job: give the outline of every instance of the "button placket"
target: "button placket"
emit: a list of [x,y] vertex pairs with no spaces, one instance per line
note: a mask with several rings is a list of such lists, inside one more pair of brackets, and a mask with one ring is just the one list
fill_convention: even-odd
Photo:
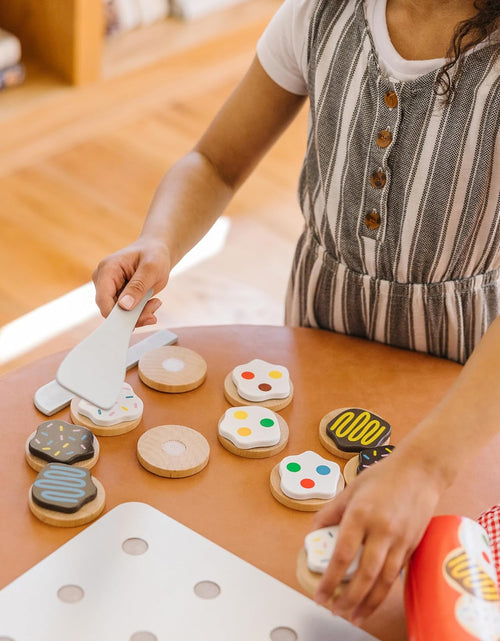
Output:
[[395,139],[400,112],[400,101],[393,84],[385,77],[379,76],[377,86],[379,103],[377,113],[377,119],[374,129],[375,134],[370,151],[364,208],[361,224],[361,234],[378,241],[382,241],[386,225],[386,202],[390,176],[387,161]]

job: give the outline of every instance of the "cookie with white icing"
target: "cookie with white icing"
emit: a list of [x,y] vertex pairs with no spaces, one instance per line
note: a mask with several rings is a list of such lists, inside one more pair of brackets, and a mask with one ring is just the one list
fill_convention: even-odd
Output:
[[271,473],[271,491],[276,500],[288,507],[302,511],[317,511],[330,500],[334,498],[338,492],[344,488],[345,483],[339,465],[332,461],[325,459],[315,452],[311,451],[306,451],[298,455],[293,455],[286,457],[274,467]]
[[254,359],[246,363],[236,366],[226,377],[224,384],[224,391],[226,399],[234,406],[247,405],[251,403],[259,404],[276,411],[284,408],[290,403],[293,397],[293,388],[288,369],[284,366],[275,364],[259,359]]
[[343,408],[334,410],[325,415],[320,422],[319,429],[319,437],[322,444],[327,450],[336,456],[347,459],[356,456],[363,448],[375,448],[389,444],[392,429],[389,423],[372,412],[362,408]]
[[228,408],[219,421],[218,430],[219,442],[228,450],[233,453],[248,458],[264,458],[278,453],[283,450],[288,441],[289,434],[288,425],[283,418],[268,408],[258,405],[252,406],[241,406]]
[[347,461],[343,471],[344,477],[347,484],[351,483],[360,473],[380,461],[386,458],[393,451],[394,447],[393,445],[385,445],[380,447],[370,448],[364,448],[359,452],[357,456],[353,457]]
[[135,393],[130,384],[124,382],[118,398],[112,408],[105,410],[83,399],[76,397],[71,401],[70,412],[72,420],[76,423],[87,427],[95,434],[102,436],[112,436],[126,433],[137,427],[143,416],[143,402]]
[[93,478],[88,469],[59,463],[49,463],[41,469],[29,492],[29,507],[33,514],[42,521],[49,524],[65,527],[70,527],[87,523],[97,518],[104,508],[105,496],[104,489],[97,479]]
[[[297,563],[297,578],[304,589],[310,594],[314,594],[320,582],[322,577],[328,566],[336,545],[338,536],[338,526],[329,526],[311,532],[305,537],[304,546],[299,555]],[[352,577],[358,568],[361,554],[361,549],[347,570],[342,583],[348,582]]]
[[60,420],[49,420],[40,424],[35,432],[31,434],[26,443],[25,456],[29,465],[38,472],[48,463],[55,462],[81,467],[92,468],[98,460],[99,454],[99,445],[97,439],[89,429],[83,426],[70,423]]

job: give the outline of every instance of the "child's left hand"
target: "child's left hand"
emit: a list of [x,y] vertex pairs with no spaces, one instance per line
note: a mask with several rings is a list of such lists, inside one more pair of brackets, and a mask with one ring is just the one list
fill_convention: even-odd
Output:
[[[334,553],[315,596],[316,601],[327,607],[333,612],[357,624],[373,612],[384,599],[422,537],[433,514],[444,484],[439,471],[415,462],[419,458],[414,455],[408,457],[404,449],[395,451],[387,459],[364,471],[337,497],[317,514],[313,529],[340,524],[338,540]],[[361,545],[363,549],[359,567],[353,578],[333,597]]]

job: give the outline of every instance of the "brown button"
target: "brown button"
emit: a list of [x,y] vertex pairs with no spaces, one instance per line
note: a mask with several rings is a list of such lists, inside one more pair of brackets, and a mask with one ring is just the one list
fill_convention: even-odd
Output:
[[398,104],[398,99],[397,95],[394,91],[390,90],[384,94],[384,101],[386,105],[389,109],[394,109]]
[[375,230],[379,228],[381,223],[381,219],[380,215],[377,211],[373,210],[366,214],[364,221],[367,228],[371,230]]
[[370,182],[373,188],[380,189],[384,187],[386,183],[386,174],[381,170],[373,172],[370,176]]
[[378,132],[376,138],[376,143],[380,148],[384,148],[388,147],[391,143],[392,141],[392,135],[390,131],[386,129],[385,129]]

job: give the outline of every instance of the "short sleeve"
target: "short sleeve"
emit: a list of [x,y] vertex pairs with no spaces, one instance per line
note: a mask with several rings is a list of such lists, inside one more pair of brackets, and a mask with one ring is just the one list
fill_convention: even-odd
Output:
[[263,33],[257,44],[257,56],[262,66],[271,79],[286,90],[296,94],[307,95],[307,41],[308,27],[315,2],[311,0],[285,0]]

